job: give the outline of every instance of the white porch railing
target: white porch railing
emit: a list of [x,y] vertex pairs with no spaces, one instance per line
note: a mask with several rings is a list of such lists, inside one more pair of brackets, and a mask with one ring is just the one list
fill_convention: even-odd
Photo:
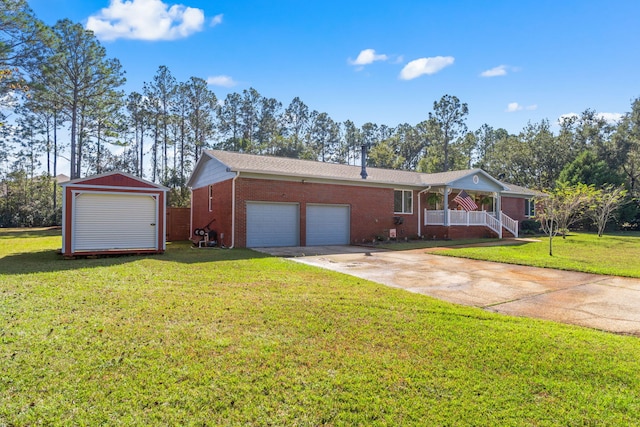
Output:
[[502,226],[507,230],[513,234],[517,239],[518,235],[518,221],[513,219],[501,212],[501,218]]
[[[485,226],[497,233],[500,238],[502,238],[502,226],[516,237],[518,237],[518,222],[501,212],[499,220],[493,212],[479,211],[449,210],[447,223],[451,226]],[[441,210],[430,210],[424,209],[424,225],[445,225],[445,211]]]
[[431,225],[444,225],[444,210],[429,210],[425,209],[424,221],[424,225],[430,224]]
[[500,239],[503,237],[502,233],[502,229],[500,221],[493,215],[486,213],[485,218],[486,222],[486,226],[498,234],[498,236]]

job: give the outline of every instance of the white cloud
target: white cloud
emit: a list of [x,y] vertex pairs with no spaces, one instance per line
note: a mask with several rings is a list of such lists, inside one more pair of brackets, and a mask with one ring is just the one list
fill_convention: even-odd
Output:
[[[616,124],[625,116],[621,113],[611,113],[603,112],[601,113],[596,113],[595,116],[597,118],[602,119],[609,124]],[[580,120],[580,115],[576,113],[572,112],[570,113],[562,114],[558,119],[558,124],[563,124],[561,123],[566,119]]]
[[608,123],[613,124],[617,123],[623,118],[623,114],[619,113],[609,113],[603,112],[605,113],[597,113],[596,116],[603,119],[604,120]]
[[520,67],[511,66],[507,65],[499,65],[499,66],[483,71],[480,75],[481,77],[485,77],[487,78],[504,76],[510,73],[522,71]]
[[513,112],[525,110],[531,111],[535,110],[539,107],[535,104],[534,104],[527,106],[523,106],[516,102],[513,102],[508,104],[507,109],[504,111],[509,112]]
[[425,74],[430,75],[434,74],[446,67],[454,63],[454,57],[449,56],[445,57],[437,56],[436,57],[420,58],[409,62],[402,70],[399,77],[403,80],[411,80]]
[[485,77],[492,77],[503,76],[507,74],[507,66],[505,65],[500,65],[498,66],[493,68],[485,71],[480,74],[480,76]]
[[514,103],[509,103],[506,110],[508,112],[512,112],[519,111],[523,109],[524,108],[517,103],[518,102],[512,102]]
[[223,14],[218,14],[212,18],[210,22],[210,26],[215,26],[221,24],[223,20]]
[[[147,40],[172,40],[186,37],[196,32],[201,31],[205,20],[203,10],[178,4],[169,5],[160,0],[110,0],[109,8],[104,8],[98,13],[89,17],[85,28],[93,31],[98,38],[102,40],[130,39]],[[220,23],[223,16],[218,14]]]
[[370,64],[376,61],[384,61],[388,60],[388,56],[384,54],[376,54],[375,49],[366,49],[361,51],[356,59],[354,60],[349,59],[348,62],[352,65],[357,65],[361,66]]
[[229,76],[224,75],[220,75],[218,76],[211,76],[207,78],[207,84],[212,85],[226,87],[232,87],[238,84],[237,83],[237,82],[233,80],[233,78]]
[[562,114],[558,119],[558,124],[563,124],[561,123],[565,120],[575,120],[579,118],[579,115],[576,113],[572,113],[574,112],[570,113]]
[[[10,90],[3,95],[0,95],[0,103],[1,109],[6,109],[13,108],[19,105],[20,99],[19,93],[14,90]],[[2,117],[0,113],[0,121]]]

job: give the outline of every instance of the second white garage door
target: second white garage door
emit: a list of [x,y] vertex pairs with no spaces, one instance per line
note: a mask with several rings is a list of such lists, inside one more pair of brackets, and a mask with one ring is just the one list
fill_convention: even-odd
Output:
[[323,205],[307,204],[306,209],[306,243],[308,246],[321,245],[346,245],[350,243],[350,207],[346,205]]
[[246,202],[246,229],[247,247],[270,247],[299,246],[299,230],[300,226],[299,215],[299,205],[291,203],[278,203]]

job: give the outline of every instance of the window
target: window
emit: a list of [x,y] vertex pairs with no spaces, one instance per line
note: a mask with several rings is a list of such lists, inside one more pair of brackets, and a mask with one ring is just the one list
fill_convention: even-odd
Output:
[[527,217],[531,217],[535,216],[535,201],[531,199],[526,199],[525,202],[525,216]]
[[413,210],[413,205],[412,200],[413,192],[410,190],[394,190],[394,213],[412,214]]
[[213,208],[213,187],[214,186],[210,185],[208,187],[208,208],[209,212],[212,212]]

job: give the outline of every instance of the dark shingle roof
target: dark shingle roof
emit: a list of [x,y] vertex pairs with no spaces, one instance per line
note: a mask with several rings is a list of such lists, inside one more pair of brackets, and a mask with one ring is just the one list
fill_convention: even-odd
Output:
[[[364,180],[360,177],[361,167],[356,166],[280,157],[257,155],[217,150],[207,150],[207,154],[217,159],[228,167],[232,171],[280,176],[292,176],[296,177],[346,181],[356,181],[360,183],[401,185],[418,187],[443,186],[462,178],[478,173],[486,173],[480,169],[461,170],[430,174],[416,172],[367,167],[368,178]],[[510,184],[500,183],[506,188],[513,194],[524,195],[536,194],[531,190]],[[497,183],[499,182],[486,174]]]
[[[360,175],[361,167],[355,166],[289,158],[246,154],[226,151],[208,150],[208,154],[217,159],[234,171],[274,175],[350,181],[364,181]],[[372,183],[379,183],[415,186],[426,186],[422,179],[425,174],[413,172],[367,167],[368,176],[366,181]]]
[[541,192],[524,187],[513,184],[508,183],[504,183],[505,187],[509,188],[506,192],[505,190],[504,193],[509,194],[520,195],[539,196],[543,194],[542,192]]

